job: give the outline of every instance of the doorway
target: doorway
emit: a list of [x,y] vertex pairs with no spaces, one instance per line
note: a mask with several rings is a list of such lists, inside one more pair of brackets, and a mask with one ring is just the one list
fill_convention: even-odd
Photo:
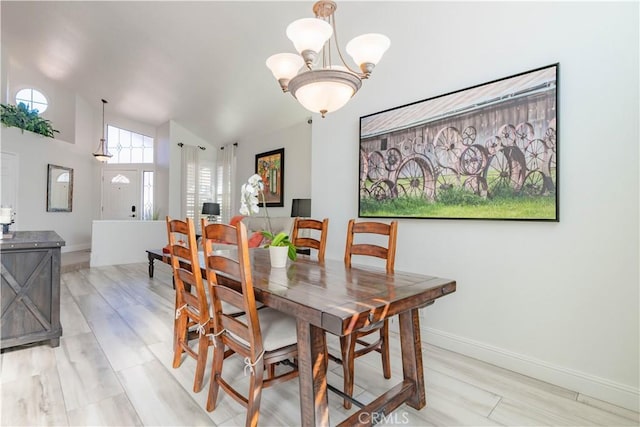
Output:
[[139,172],[136,170],[114,169],[107,169],[103,171],[102,193],[103,197],[102,204],[102,219],[107,220],[138,220],[141,216],[139,211],[141,196],[141,187],[139,183]]

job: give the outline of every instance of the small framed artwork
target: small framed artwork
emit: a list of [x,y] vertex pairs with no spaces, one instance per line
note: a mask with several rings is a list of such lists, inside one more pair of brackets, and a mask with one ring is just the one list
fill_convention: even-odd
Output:
[[[284,147],[273,151],[257,154],[255,158],[255,173],[261,176],[264,186],[264,194],[267,207],[284,207]],[[260,207],[264,206],[260,198]]]
[[500,220],[559,221],[557,132],[558,128],[558,63],[366,116],[360,117],[359,217]]

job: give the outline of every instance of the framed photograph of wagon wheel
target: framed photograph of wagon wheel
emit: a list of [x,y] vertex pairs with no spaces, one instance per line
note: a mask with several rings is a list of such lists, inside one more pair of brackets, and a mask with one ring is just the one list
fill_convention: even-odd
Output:
[[558,73],[559,63],[547,66],[369,115],[360,118],[359,192],[359,217],[500,220],[559,221],[558,186],[557,113]]
[[[255,158],[255,173],[261,176],[264,186],[264,194],[267,207],[284,207],[284,147],[273,151],[257,154]],[[262,198],[259,198],[259,206],[263,208]]]

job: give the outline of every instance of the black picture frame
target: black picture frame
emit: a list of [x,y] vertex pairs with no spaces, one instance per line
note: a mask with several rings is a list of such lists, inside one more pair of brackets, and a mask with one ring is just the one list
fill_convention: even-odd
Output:
[[544,221],[559,222],[558,173],[558,79],[559,63],[539,68],[416,102],[360,117],[360,138],[358,215],[362,218],[405,218]]
[[[255,159],[255,173],[261,176],[264,184],[264,194],[267,207],[284,207],[284,189],[285,165],[284,148],[280,148],[272,151],[256,154]],[[259,198],[259,206],[263,208],[262,198]]]

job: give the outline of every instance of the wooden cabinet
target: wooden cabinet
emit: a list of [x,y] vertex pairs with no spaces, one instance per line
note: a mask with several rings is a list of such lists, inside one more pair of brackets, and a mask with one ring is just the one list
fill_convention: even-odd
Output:
[[0,349],[47,340],[55,347],[59,345],[59,338],[62,334],[62,328],[60,324],[60,272],[61,248],[65,243],[54,231],[15,231],[11,239],[0,239],[1,278],[0,300],[1,304],[1,320]]

